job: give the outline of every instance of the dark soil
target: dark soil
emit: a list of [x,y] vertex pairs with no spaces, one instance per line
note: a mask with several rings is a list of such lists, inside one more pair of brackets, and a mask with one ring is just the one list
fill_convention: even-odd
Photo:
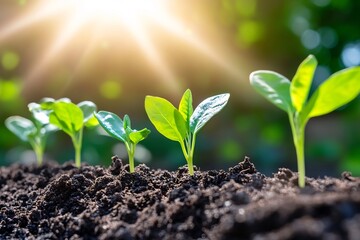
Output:
[[174,172],[150,169],[144,165],[139,165],[133,175],[128,172],[128,165],[123,165],[120,159],[114,156],[112,164],[109,168],[83,165],[79,170],[71,164],[60,165],[47,163],[42,167],[15,165],[0,170],[0,239],[228,239],[360,239],[360,178],[355,178],[346,172],[340,178],[306,179],[307,186],[303,189],[297,188],[297,174],[287,169],[282,168],[272,177],[267,177],[257,171],[252,163],[247,159],[226,171],[196,171],[195,176],[189,176],[185,166]]

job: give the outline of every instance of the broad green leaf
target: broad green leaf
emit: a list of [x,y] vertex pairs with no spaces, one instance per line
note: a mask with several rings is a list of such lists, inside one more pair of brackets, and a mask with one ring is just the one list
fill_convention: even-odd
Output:
[[88,122],[93,116],[93,114],[97,109],[96,105],[93,102],[89,101],[83,101],[76,105],[82,110],[84,117],[84,123]]
[[179,111],[184,119],[188,128],[189,128],[190,122],[190,118],[193,112],[192,99],[192,94],[189,88],[184,93],[180,102],[179,107]]
[[219,95],[213,96],[206,99],[199,104],[194,111],[191,117],[190,122],[190,131],[195,134],[216,114],[226,105],[230,96],[230,94],[221,94]]
[[182,141],[185,137],[186,133],[186,129],[178,129],[178,125],[176,122],[175,118],[178,118],[179,114],[181,116],[180,112],[167,100],[159,97],[150,96],[146,96],[145,101],[145,109],[148,116],[150,120],[157,130],[163,135],[169,139],[175,141]]
[[337,72],[332,75],[322,84],[318,88],[314,93],[309,102],[307,107],[309,114],[309,118],[326,114],[346,104],[355,98],[359,94],[360,90],[360,67],[353,67],[351,68],[345,69]]
[[30,141],[29,140],[29,136],[34,134],[38,131],[37,130],[34,124],[28,119],[18,116],[13,116],[6,119],[5,122],[6,127],[18,137],[22,140],[26,142]]
[[313,55],[309,55],[300,65],[291,83],[290,88],[290,93],[293,107],[295,108],[297,112],[301,112],[307,100],[309,92],[317,65],[317,61]]
[[145,139],[150,133],[150,130],[149,130],[145,128],[144,129],[137,131],[135,130],[129,134],[129,137],[131,141],[135,144],[136,144],[141,141]]
[[94,113],[94,114],[97,119],[99,123],[109,135],[121,141],[126,142],[127,142],[128,138],[123,125],[123,121],[115,114],[110,112],[104,111],[99,111],[98,113]]
[[84,117],[82,110],[76,105],[72,103],[64,102],[55,102],[52,106],[53,111],[50,114],[50,122],[71,136],[76,132],[80,130],[83,127]]
[[257,92],[271,102],[281,109],[287,112],[292,110],[292,105],[290,95],[290,81],[285,77],[275,72],[271,71],[266,71],[260,70],[262,71],[256,71],[250,74],[250,82]]

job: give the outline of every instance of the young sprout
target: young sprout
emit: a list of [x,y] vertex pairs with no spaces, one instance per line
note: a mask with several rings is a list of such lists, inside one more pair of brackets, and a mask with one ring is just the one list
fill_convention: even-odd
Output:
[[120,117],[113,113],[105,111],[100,111],[94,114],[96,118],[104,130],[111,136],[121,141],[125,144],[129,158],[129,163],[130,173],[134,173],[134,158],[136,146],[139,142],[143,140],[150,134],[150,130],[145,128],[139,131],[131,128],[131,122],[129,116],[125,115],[122,121]]
[[61,99],[57,101],[53,101],[53,99],[46,99],[42,104],[43,108],[51,110],[50,115],[50,123],[56,126],[70,136],[72,140],[74,146],[75,152],[75,165],[80,168],[81,164],[81,150],[82,146],[83,130],[84,126],[91,127],[97,125],[97,122],[93,114],[96,110],[96,106],[93,102],[89,101],[85,101],[81,102],[77,105],[71,102],[67,99]]
[[55,126],[49,123],[49,111],[43,110],[39,104],[35,103],[30,103],[28,106],[30,112],[32,113],[33,121],[23,117],[17,116],[12,116],[6,119],[5,122],[6,127],[22,140],[30,143],[35,153],[38,165],[42,165],[43,159],[44,151],[48,135],[52,132],[58,130]]
[[146,96],[145,101],[145,110],[150,120],[158,131],[168,139],[179,142],[183,153],[188,165],[189,174],[194,175],[193,164],[193,157],[195,146],[196,137],[199,130],[216,114],[225,106],[231,94],[222,94],[210,97],[206,99],[198,105],[194,111],[193,111],[191,90],[187,89],[183,95],[177,110],[170,102],[163,98],[151,96]]
[[317,64],[315,57],[310,55],[301,63],[296,73],[291,82],[285,77],[273,71],[256,71],[250,74],[250,82],[257,92],[281,109],[288,113],[290,123],[297,156],[297,161],[299,176],[298,183],[301,188],[305,186],[304,139],[304,132],[306,124],[310,118],[323,115],[329,113],[353,100],[360,93],[360,67],[354,67],[342,70],[335,73],[319,86],[308,100],[308,96],[314,74]]

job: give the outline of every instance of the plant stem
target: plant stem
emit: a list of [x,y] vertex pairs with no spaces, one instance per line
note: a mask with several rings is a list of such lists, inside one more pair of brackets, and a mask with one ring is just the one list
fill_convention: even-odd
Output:
[[289,114],[291,129],[292,129],[293,139],[295,147],[297,157],[298,177],[298,183],[300,188],[301,188],[305,187],[305,167],[304,146],[304,135],[305,126],[306,122],[302,123],[299,118],[297,113],[296,112],[294,117],[290,114]]
[[40,143],[39,143],[35,141],[34,142],[30,142],[30,144],[31,144],[36,156],[38,166],[40,166],[42,164],[43,160],[43,156],[44,148],[40,140]]
[[72,138],[73,143],[75,151],[75,163],[76,167],[80,168],[81,166],[81,153],[82,143],[83,129],[81,128]]
[[38,166],[42,165],[43,159],[43,149],[39,146],[35,147],[34,149],[36,156]]
[[191,144],[190,144],[191,146],[189,150],[189,154],[188,165],[189,173],[191,176],[194,175],[193,161],[193,157],[195,146],[196,138],[196,134],[193,134],[191,140]]
[[131,143],[129,144],[126,143],[126,147],[128,152],[129,160],[129,169],[130,173],[133,173],[135,171],[134,168],[134,161],[135,149],[135,145]]

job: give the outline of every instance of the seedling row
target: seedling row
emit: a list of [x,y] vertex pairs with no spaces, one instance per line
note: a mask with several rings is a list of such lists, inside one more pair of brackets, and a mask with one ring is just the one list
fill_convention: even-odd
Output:
[[[316,58],[310,54],[300,65],[291,81],[277,72],[261,70],[250,73],[250,83],[258,93],[288,114],[296,151],[299,176],[299,187],[305,187],[305,154],[304,150],[305,128],[310,118],[327,114],[348,103],[360,94],[360,67],[354,67],[342,70],[333,74],[318,87],[310,97],[309,94],[317,64]],[[53,132],[60,130],[66,133],[71,138],[75,151],[75,163],[77,167],[81,167],[81,152],[84,127],[94,127],[99,125],[111,136],[125,144],[129,159],[129,165],[130,173],[134,172],[134,157],[137,144],[149,136],[150,132],[147,128],[137,130],[132,128],[130,117],[126,114],[122,119],[114,113],[106,111],[97,111],[97,106],[92,101],[84,101],[77,104],[72,103],[70,99],[64,98],[56,100],[51,98],[44,98],[38,103],[31,103],[27,106],[32,115],[31,120],[20,116],[12,116],[6,119],[5,123],[6,127],[22,140],[30,143],[36,155],[38,164],[42,165],[47,137]],[[230,94],[226,93],[210,97],[204,100],[193,110],[192,92],[188,89],[184,93],[177,108],[165,98],[150,96],[145,96],[145,110],[149,119],[158,132],[170,140],[178,142],[188,166],[189,175],[194,175],[193,159],[197,134],[211,118],[222,110],[228,102]]]

